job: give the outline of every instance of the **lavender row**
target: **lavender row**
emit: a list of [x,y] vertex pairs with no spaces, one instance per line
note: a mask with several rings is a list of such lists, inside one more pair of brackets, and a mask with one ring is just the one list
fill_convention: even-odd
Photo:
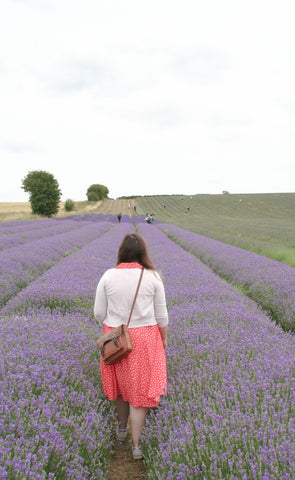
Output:
[[44,314],[36,316],[22,316],[0,321],[1,367],[1,389],[0,398],[1,408],[0,431],[0,479],[5,480],[87,480],[106,479],[107,462],[112,448],[112,412],[102,393],[98,360],[95,354],[95,340],[98,336],[96,327],[77,315],[73,316],[48,315]]
[[111,226],[110,222],[101,222],[99,223],[92,223],[70,232],[57,235],[44,239],[37,240],[28,244],[10,248],[4,252],[0,252],[0,304],[2,306],[19,291],[24,288],[39,275],[44,271],[52,266],[63,257],[72,253],[90,241],[99,236]]
[[91,214],[77,215],[75,214],[64,217],[58,217],[47,219],[26,220],[18,221],[9,221],[0,223],[0,238],[6,235],[15,234],[20,233],[21,236],[25,231],[37,230],[57,224],[64,224],[74,222],[79,225],[79,224],[87,222],[92,222],[109,221],[112,223],[118,222],[117,218],[110,214],[107,215],[103,214],[95,214]]
[[[132,229],[131,225],[123,224],[115,227],[77,252],[61,261],[38,279],[23,292],[27,302],[31,302],[31,312],[28,316],[7,317],[2,333],[6,338],[1,360],[3,380],[2,399],[5,406],[3,420],[0,427],[4,454],[1,479],[20,478],[24,480],[58,479],[83,480],[106,479],[108,458],[112,450],[113,410],[102,394],[97,351],[95,343],[102,329],[89,319],[92,313],[96,285],[102,273],[107,269],[115,265],[118,247],[124,235]],[[74,302],[77,308],[73,308],[71,313],[62,314],[58,306],[52,315],[44,309],[45,297],[56,294],[58,301]],[[76,296],[83,300],[91,300],[87,310],[81,315]],[[33,296],[41,285],[39,292],[41,300],[35,304]]]
[[15,233],[29,227],[29,230],[42,228],[49,225],[53,223],[62,223],[74,221],[78,223],[82,223],[86,221],[107,221],[106,215],[102,214],[87,214],[81,215],[73,214],[65,217],[43,218],[44,219],[37,218],[33,220],[17,220],[1,222],[0,225],[0,235],[5,234]]
[[158,480],[275,480],[292,480],[295,476],[295,446],[294,442],[295,424],[295,338],[274,324],[255,303],[214,274],[211,269],[170,240],[158,229],[143,225],[138,228],[150,246],[154,261],[162,273],[165,281],[170,316],[169,339],[167,358],[169,376],[168,385],[168,395],[163,400],[159,409],[149,415],[144,435],[144,449],[149,479]]
[[4,234],[8,234],[15,233],[18,231],[22,231],[24,227],[25,228],[29,228],[31,230],[35,228],[37,229],[41,228],[46,225],[50,221],[55,221],[55,219],[37,219],[35,220],[16,220],[10,221],[0,222],[0,235]]
[[256,302],[264,309],[271,314],[272,318],[284,328],[285,330],[295,332],[295,269],[279,262],[243,249],[217,241],[171,225],[160,225],[159,228],[176,241],[183,247],[188,250],[199,258],[219,275],[225,278],[234,284],[241,287],[246,294]]
[[132,230],[130,223],[126,223],[115,226],[109,231],[100,237],[90,242],[81,249],[61,260],[54,266],[45,272],[27,287],[10,300],[2,310],[2,314],[11,314],[16,312],[24,314],[31,313],[44,309],[50,312],[57,311],[61,313],[77,313],[92,316],[93,301],[98,280],[105,270],[115,265],[117,252],[124,235]]
[[[37,228],[30,230],[29,226],[25,225],[20,229],[16,233],[4,234],[0,236],[0,250],[2,250],[34,241],[62,233],[68,232],[77,228],[81,228],[80,224],[74,221],[69,222],[60,222],[53,220],[54,221],[48,221],[47,225],[42,223],[42,227],[37,229]],[[87,224],[85,221],[85,227]]]

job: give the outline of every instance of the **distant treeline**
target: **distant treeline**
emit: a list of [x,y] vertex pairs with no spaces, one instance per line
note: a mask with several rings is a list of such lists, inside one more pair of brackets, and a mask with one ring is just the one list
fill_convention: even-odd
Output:
[[121,196],[116,199],[122,200],[121,199],[127,200],[130,199],[134,199],[139,197],[143,197],[140,195],[134,195],[130,196]]
[[118,200],[122,199],[126,200],[131,199],[129,200],[133,199],[147,197],[153,197],[174,196],[189,196],[191,195],[183,194],[153,194],[149,195],[139,195],[123,196],[117,197]]

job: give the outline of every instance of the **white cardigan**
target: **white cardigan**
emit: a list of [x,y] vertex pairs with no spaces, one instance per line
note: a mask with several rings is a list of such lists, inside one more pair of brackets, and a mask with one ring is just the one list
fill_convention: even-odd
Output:
[[[105,324],[111,327],[115,327],[121,325],[122,323],[127,324],[130,312],[140,275],[142,269],[136,268],[111,268],[104,273],[99,282],[97,287],[94,308],[94,314],[95,318],[101,325]],[[168,324],[168,315],[167,311],[164,287],[161,279],[158,273],[152,270],[144,269],[142,280],[138,293],[130,323],[129,328],[148,326],[159,324],[161,328]]]

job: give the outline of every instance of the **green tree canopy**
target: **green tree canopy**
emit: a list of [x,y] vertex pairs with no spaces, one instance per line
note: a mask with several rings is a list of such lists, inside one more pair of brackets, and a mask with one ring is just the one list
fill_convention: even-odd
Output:
[[30,196],[29,200],[31,204],[32,212],[41,216],[51,217],[57,213],[59,208],[59,204],[61,196],[61,192],[57,181],[52,174],[45,171],[39,170],[40,171],[35,170],[28,173],[22,181],[22,188],[25,192],[29,192]]
[[88,201],[97,201],[102,200],[105,198],[107,198],[109,191],[107,187],[103,185],[99,184],[92,184],[88,189],[86,194],[87,196]]

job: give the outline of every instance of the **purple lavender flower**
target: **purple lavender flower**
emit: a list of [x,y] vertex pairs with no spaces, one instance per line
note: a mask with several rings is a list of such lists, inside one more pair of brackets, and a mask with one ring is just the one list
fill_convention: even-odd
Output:
[[113,415],[109,403],[103,398],[99,374],[99,363],[95,350],[95,339],[98,335],[96,327],[80,317],[41,314],[37,316],[16,317],[1,321],[1,403],[2,407],[0,428],[1,444],[1,478],[43,479],[68,478],[84,480],[105,477],[106,464],[111,448],[112,419]]

